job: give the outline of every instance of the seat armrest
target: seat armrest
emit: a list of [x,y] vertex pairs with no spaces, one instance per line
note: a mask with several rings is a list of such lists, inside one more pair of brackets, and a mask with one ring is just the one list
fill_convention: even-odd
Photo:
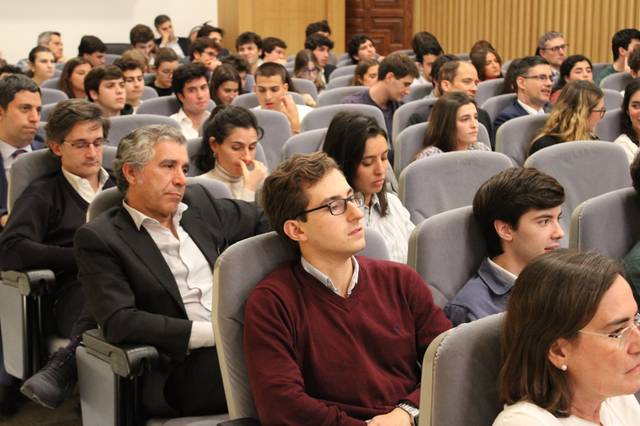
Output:
[[17,288],[20,294],[24,296],[34,295],[37,296],[51,292],[54,288],[56,282],[54,273],[50,270],[34,270],[25,272],[11,271],[1,271],[2,284]]
[[260,422],[256,419],[247,417],[248,418],[242,418],[231,420],[224,421],[217,424],[219,426],[260,426]]
[[83,343],[89,353],[97,357],[110,364],[112,371],[117,375],[124,378],[130,378],[142,375],[149,365],[159,358],[159,353],[155,347],[146,345],[134,345],[130,344],[122,345],[114,344],[109,342],[105,339],[101,330],[97,329],[93,329],[83,333]]

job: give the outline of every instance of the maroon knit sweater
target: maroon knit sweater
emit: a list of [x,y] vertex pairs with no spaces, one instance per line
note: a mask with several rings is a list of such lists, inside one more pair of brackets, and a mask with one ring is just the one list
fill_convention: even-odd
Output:
[[451,327],[450,322],[434,303],[428,287],[416,272],[407,266],[397,263],[358,257],[360,270],[357,284],[348,299],[338,296],[306,272],[299,262],[283,265],[266,277],[249,296],[245,310],[244,347],[251,388],[262,425],[363,425],[365,420],[391,411],[399,401],[406,400],[415,406],[419,406],[421,373],[419,366],[428,345],[437,335]]

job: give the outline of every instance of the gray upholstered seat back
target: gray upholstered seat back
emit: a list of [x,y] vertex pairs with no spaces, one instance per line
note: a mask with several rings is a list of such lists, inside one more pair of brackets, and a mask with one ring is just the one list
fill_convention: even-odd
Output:
[[607,76],[599,82],[602,89],[609,89],[614,90],[619,92],[625,89],[625,88],[633,79],[630,73],[626,72],[617,72]]
[[603,141],[614,141],[622,132],[621,125],[621,121],[623,113],[622,109],[620,107],[607,111],[596,127],[596,133],[599,139]]
[[284,114],[277,111],[261,110],[253,110],[259,125],[263,130],[263,136],[259,144],[262,148],[266,157],[266,164],[270,171],[275,169],[282,159],[282,149],[285,143],[291,136],[291,130],[289,121]]
[[420,412],[420,426],[448,426],[491,425],[496,417],[502,409],[497,393],[499,372],[501,364],[501,337],[505,314],[501,313],[459,326],[440,335],[431,343],[425,354],[422,369]]
[[622,259],[640,238],[640,198],[633,188],[622,188],[587,200],[582,203],[574,210],[571,220],[570,239],[569,246],[582,251],[595,250],[604,255],[616,259]]
[[[241,241],[231,246],[218,257],[214,270],[213,307],[214,314],[212,318],[216,340],[216,347],[220,363],[224,387],[230,418],[249,417],[258,418],[251,393],[244,360],[243,340],[244,307],[246,299],[253,288],[268,274],[281,264],[298,259],[300,255],[294,247],[275,233],[271,232]],[[366,230],[367,247],[362,254],[372,257],[388,259],[388,253],[382,237],[374,231]]]
[[[170,96],[164,96],[146,100],[141,104],[136,113],[137,115],[150,114],[159,115],[168,117],[178,112],[180,108],[180,104],[174,94]],[[216,104],[210,100],[207,109],[211,112]]]
[[519,117],[509,120],[500,126],[496,134],[496,151],[506,154],[516,165],[520,166],[524,164],[533,138],[542,128],[548,119],[549,114],[537,114]]
[[343,99],[349,95],[356,92],[368,90],[369,88],[365,86],[346,86],[327,90],[321,92],[318,97],[318,107],[321,107],[331,105],[341,104]]
[[422,84],[411,85],[409,94],[402,100],[406,103],[414,101],[423,99],[430,94],[433,90],[433,83],[420,83]]
[[380,127],[386,130],[386,127],[384,117],[381,111],[376,107],[370,105],[358,104],[341,104],[337,105],[330,105],[318,108],[308,113],[301,122],[301,131],[303,132],[314,129],[324,128],[328,128],[333,118],[338,112],[347,111],[358,113],[372,117],[376,120]]
[[436,98],[430,98],[426,99],[418,100],[406,103],[398,108],[393,115],[392,124],[393,129],[392,132],[394,144],[394,147],[397,151],[397,145],[395,145],[399,134],[410,125],[409,120],[412,115],[417,114],[425,118],[425,123],[433,107],[433,106],[437,100]]
[[605,109],[610,110],[621,108],[623,100],[623,96],[621,92],[616,90],[608,89],[602,89],[604,93],[604,105]]
[[482,232],[473,215],[471,206],[465,206],[438,214],[425,220],[414,229],[409,241],[408,262],[422,277],[428,284],[432,292],[435,303],[442,307],[457,294],[467,280],[475,274],[482,260],[487,254],[485,241]]
[[482,105],[490,98],[501,94],[503,88],[504,82],[504,78],[497,78],[483,81],[478,84],[475,100],[478,106]]
[[117,146],[122,138],[126,136],[131,132],[141,127],[149,125],[167,125],[175,128],[179,130],[181,129],[180,124],[175,120],[166,116],[151,114],[137,114],[133,115],[128,115],[111,117],[110,120],[111,124],[108,137],[109,143],[111,145]]
[[[347,65],[339,66],[331,73],[330,78],[330,79],[343,76],[353,76],[356,66],[356,65],[351,64],[353,65]],[[350,58],[346,58],[349,59],[350,61]]]
[[471,204],[477,190],[486,180],[500,171],[511,167],[512,163],[504,154],[482,151],[457,151],[436,155],[415,161],[404,169],[400,175],[400,186],[399,195],[405,206],[410,213],[412,222],[416,224],[427,218],[444,211]]
[[481,105],[479,103],[479,107],[485,110],[489,115],[493,124],[500,112],[516,99],[516,94],[510,93],[506,94],[494,96],[488,99]]
[[45,105],[59,102],[60,101],[68,99],[66,93],[56,88],[44,88],[44,87],[40,89],[41,93],[41,97],[42,105]]
[[317,101],[318,97],[318,93],[317,89],[315,85],[312,81],[306,79],[298,78],[292,78],[292,82],[297,93],[302,94],[309,94],[313,99]]
[[52,78],[47,80],[42,83],[41,88],[54,89],[56,89],[60,90],[60,88],[59,84],[60,78],[58,77],[54,77]]
[[627,157],[623,149],[617,145],[609,142],[589,141],[564,142],[542,149],[529,157],[525,163],[525,167],[533,167],[556,178],[565,189],[565,201],[562,206],[563,214],[560,222],[566,235],[561,242],[562,247],[567,247],[572,212],[579,204],[588,199],[614,190],[631,186],[631,179],[629,174]]
[[353,77],[352,75],[346,75],[335,77],[332,74],[330,80],[327,84],[326,89],[326,90],[330,90],[335,88],[344,87],[350,86],[352,81]]
[[[251,109],[259,106],[259,102],[257,96],[252,92],[237,96],[232,102],[232,105],[242,107],[247,109]],[[305,105],[304,98],[299,93],[291,92],[286,93],[291,96],[297,105]]]
[[282,159],[288,159],[295,153],[308,154],[321,150],[327,130],[325,127],[320,129],[309,130],[290,137],[282,148]]
[[142,101],[159,97],[159,96],[156,90],[151,87],[147,86],[144,86],[143,93],[141,97]]

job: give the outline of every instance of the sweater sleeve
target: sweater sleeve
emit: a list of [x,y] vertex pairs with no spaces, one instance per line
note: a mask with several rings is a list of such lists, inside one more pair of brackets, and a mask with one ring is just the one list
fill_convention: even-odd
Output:
[[267,425],[298,425],[303,424],[326,425],[365,425],[364,421],[350,417],[343,411],[311,396],[306,393],[301,368],[295,355],[294,340],[295,330],[284,303],[268,289],[258,288],[249,297],[245,310],[244,342],[246,362],[252,391],[261,423]]

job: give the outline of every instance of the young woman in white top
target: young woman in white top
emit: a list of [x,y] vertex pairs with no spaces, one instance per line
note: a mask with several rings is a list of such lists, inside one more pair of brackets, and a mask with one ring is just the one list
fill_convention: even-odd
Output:
[[379,231],[385,239],[392,260],[403,263],[407,262],[408,242],[411,232],[415,227],[410,218],[410,214],[395,194],[388,193],[385,188],[385,178],[389,168],[388,154],[389,150],[386,133],[373,118],[356,113],[340,112],[332,120],[326,134],[323,150],[336,161],[355,192],[361,194],[364,200],[363,210],[365,214],[364,225]]
[[432,110],[424,137],[422,150],[416,156],[416,160],[434,155],[453,151],[474,150],[491,151],[490,147],[478,141],[479,126],[477,108],[474,102],[465,92],[450,92],[438,99]]
[[255,201],[255,192],[262,184],[268,173],[267,167],[255,158],[257,145],[262,135],[262,129],[258,126],[256,117],[247,109],[234,106],[222,106],[215,109],[204,125],[202,142],[195,159],[196,166],[203,171],[208,171],[201,176],[218,180],[225,184],[231,191],[233,198],[248,201]]
[[506,406],[494,422],[493,426],[523,426],[570,425],[627,426],[638,425],[640,421],[640,405],[633,394],[640,389],[640,338],[638,308],[629,285],[623,277],[623,267],[618,263],[594,252],[579,252],[572,250],[560,249],[536,258],[520,274],[513,288],[507,307],[502,339],[502,363],[499,382],[499,396]]
[[638,147],[640,136],[640,80],[635,79],[626,86],[622,105],[621,126],[622,134],[617,137],[614,142],[624,149],[630,163],[632,163],[638,151]]

